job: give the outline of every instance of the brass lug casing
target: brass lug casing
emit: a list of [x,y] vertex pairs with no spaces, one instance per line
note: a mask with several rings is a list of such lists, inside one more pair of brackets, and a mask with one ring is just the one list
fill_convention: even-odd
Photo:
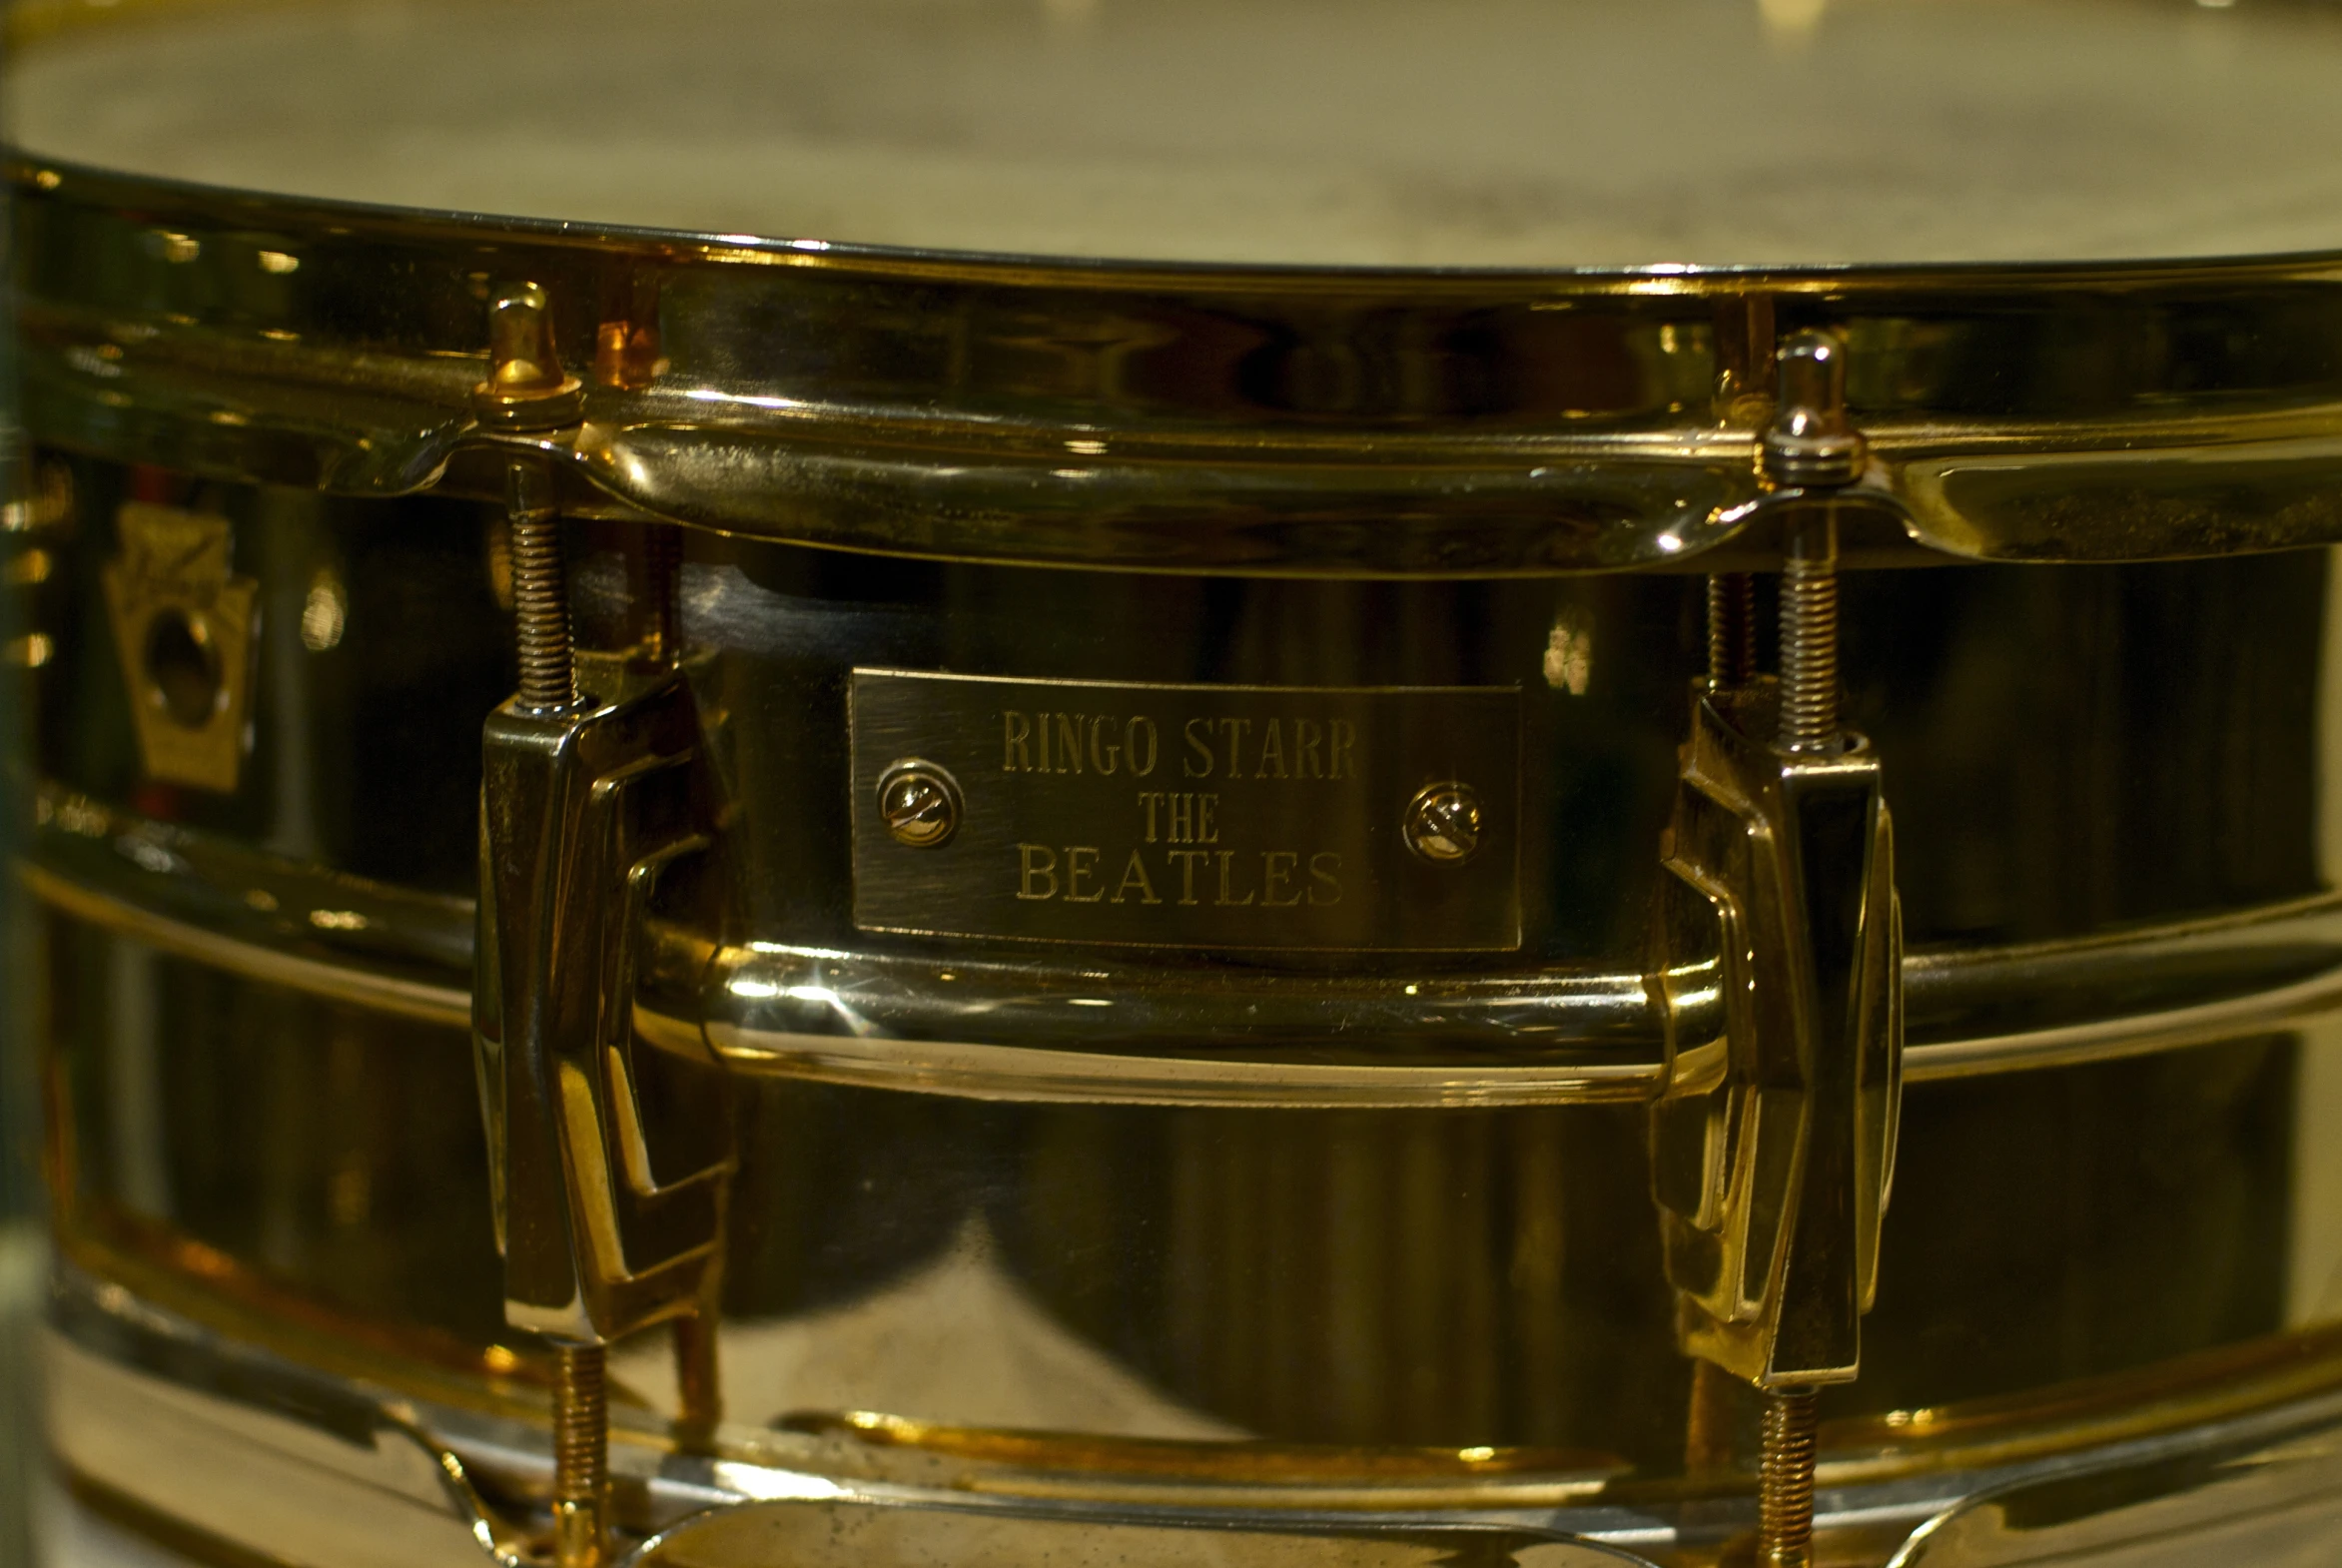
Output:
[[653,940],[649,927],[717,930],[724,905],[718,858],[709,852],[716,817],[696,706],[681,675],[672,674],[621,700],[545,711],[513,699],[486,724],[475,1044],[484,1117],[489,1133],[497,1236],[505,1258],[507,1321],[569,1343],[601,1343],[710,1306],[719,1274],[733,1145],[723,1071],[696,1033],[639,1030],[637,1003],[647,995],[688,993],[700,977],[661,972],[710,946]]
[[1903,1038],[1900,911],[1894,885],[1892,832],[1877,761],[1862,738],[1848,735],[1830,752],[1788,752],[1775,745],[1780,694],[1770,679],[1699,690],[1663,859],[1650,986],[1668,1038],[1668,1080],[1650,1120],[1655,1191],[1683,1349],[1768,1390],[1850,1380],[1860,1367],[1860,1318],[1876,1297],[1880,1232],[1895,1155]]

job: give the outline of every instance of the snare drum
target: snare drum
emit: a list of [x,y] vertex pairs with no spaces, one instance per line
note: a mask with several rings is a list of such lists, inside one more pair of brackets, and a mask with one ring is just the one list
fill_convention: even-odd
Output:
[[119,1529],[196,1560],[327,1565],[1128,1562],[1917,1565],[2329,1561],[2342,1529],[2342,922],[2331,552],[2342,528],[2342,18],[2330,4],[2145,0],[759,0],[63,4],[20,4],[6,81],[24,476],[6,516],[34,704],[29,889],[56,1256],[47,1435],[85,1553]]

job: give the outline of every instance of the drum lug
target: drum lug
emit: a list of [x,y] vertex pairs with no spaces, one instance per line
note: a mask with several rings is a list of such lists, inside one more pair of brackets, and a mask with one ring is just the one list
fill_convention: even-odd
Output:
[[606,1342],[699,1308],[720,1265],[727,1179],[733,1165],[722,1068],[697,1038],[637,1029],[636,997],[656,984],[653,920],[688,929],[718,919],[696,704],[679,674],[637,695],[567,713],[534,711],[517,697],[492,715],[486,729],[476,1029],[506,1275],[506,1317],[514,1325],[572,1341]]
[[508,1321],[554,1341],[555,1568],[598,1568],[607,1561],[605,1345],[663,1321],[673,1323],[682,1438],[703,1442],[720,1416],[715,1333],[734,1153],[726,1075],[697,1030],[658,1027],[679,1010],[660,1000],[693,995],[716,947],[692,934],[719,930],[725,901],[712,840],[716,815],[697,704],[681,671],[629,669],[621,696],[608,701],[550,688],[572,679],[553,523],[525,504],[543,471],[516,468],[513,557],[524,636],[523,690],[489,717],[484,738],[479,924],[474,991],[475,1046]]
[[1654,1176],[1682,1348],[1766,1389],[1851,1379],[1859,1368],[1859,1317],[1875,1296],[1880,1222],[1888,1190],[1900,1086],[1902,932],[1893,879],[1892,829],[1876,757],[1858,736],[1836,755],[1793,756],[1775,744],[1778,690],[1769,679],[1738,690],[1700,692],[1663,859],[1653,986],[1669,1038],[1669,1082],[1652,1115]]
[[1882,1220],[1889,1195],[1900,1112],[1903,1037],[1901,913],[1894,880],[1892,828],[1877,755],[1839,720],[1836,491],[1859,476],[1864,446],[1845,416],[1841,350],[1832,338],[1806,333],[1782,349],[1779,412],[1763,448],[1766,473],[1786,500],[1779,679],[1755,673],[1754,596],[1745,577],[1710,582],[1710,675],[1696,687],[1655,910],[1650,990],[1666,1036],[1667,1078],[1649,1119],[1654,1183],[1682,1350],[1767,1391],[1759,1561],[1794,1568],[1811,1560],[1816,1386],[1855,1378],[1860,1368],[1860,1319],[1876,1298]]

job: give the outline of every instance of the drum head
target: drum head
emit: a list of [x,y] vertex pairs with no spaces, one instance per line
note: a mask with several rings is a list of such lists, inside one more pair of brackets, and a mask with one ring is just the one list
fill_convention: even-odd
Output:
[[2342,6],[2259,0],[505,0],[492,4],[381,1],[223,13],[219,9],[57,30],[16,55],[5,86],[11,139],[34,154],[126,172],[309,197],[605,225],[1027,255],[1258,264],[1536,268],[2083,261],[2284,253],[2342,248]]

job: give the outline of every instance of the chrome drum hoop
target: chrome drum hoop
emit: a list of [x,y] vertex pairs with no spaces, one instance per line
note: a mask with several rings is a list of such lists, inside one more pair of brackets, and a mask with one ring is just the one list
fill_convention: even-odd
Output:
[[[1846,493],[1852,558],[2109,562],[2293,547],[2342,539],[2331,479],[2342,407],[2342,257],[2098,266],[1481,274],[1075,265],[449,218],[200,190],[19,157],[10,163],[25,418],[45,438],[111,458],[352,495],[500,494],[505,456],[534,449],[551,461],[573,514],[668,520],[750,536],[915,557],[1159,572],[1463,578],[1615,569],[1728,569],[1774,557],[1770,492],[1756,475],[1764,344],[1797,327],[1840,335],[1871,463]],[[609,344],[586,381],[583,424],[552,439],[481,428],[468,397],[488,369],[478,330],[481,280],[532,281],[546,289],[563,343]],[[1620,368],[1547,387],[1531,371],[1559,357]],[[2029,382],[2004,370],[2054,356],[2097,372]],[[1333,356],[1356,390],[1312,392]],[[1538,387],[1493,406],[1474,388]]]

